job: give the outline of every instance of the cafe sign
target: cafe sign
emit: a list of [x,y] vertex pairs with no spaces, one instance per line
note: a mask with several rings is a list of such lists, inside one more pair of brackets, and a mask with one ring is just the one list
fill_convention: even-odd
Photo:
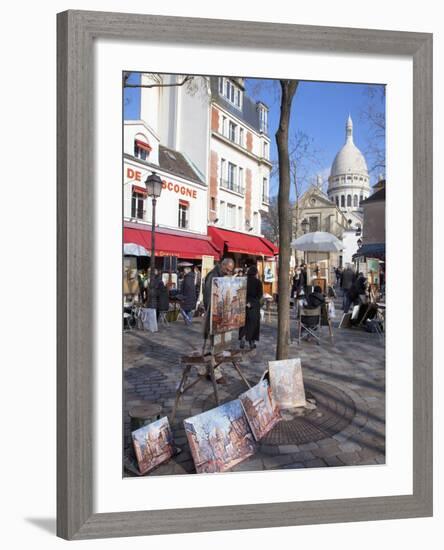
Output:
[[[175,183],[164,178],[162,181],[162,188],[166,190],[170,191],[182,196],[197,199],[197,190],[189,187],[183,184]],[[143,181],[142,177],[143,175],[141,171],[128,167],[126,169],[126,175],[127,179],[136,181],[137,182],[141,182]]]

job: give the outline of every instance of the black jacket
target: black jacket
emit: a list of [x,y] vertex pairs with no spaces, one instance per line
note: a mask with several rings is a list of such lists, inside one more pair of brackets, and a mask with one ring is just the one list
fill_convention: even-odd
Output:
[[169,307],[169,296],[167,287],[164,284],[160,276],[156,276],[153,282],[153,285],[148,287],[148,307],[153,308],[160,311],[168,311]]
[[263,288],[262,284],[260,280],[254,276],[247,276],[247,292],[246,299],[247,303],[250,303],[251,307],[260,307],[260,301],[263,295]]
[[196,305],[196,297],[195,276],[194,272],[188,272],[184,277],[182,287],[182,291],[183,299],[182,306],[185,311],[190,311],[194,309]]
[[347,268],[342,272],[341,279],[341,287],[346,290],[349,290],[353,285],[356,279],[355,274],[353,270],[349,268]]
[[325,298],[323,294],[318,292],[314,292],[310,294],[309,294],[307,298],[307,308],[309,309],[313,309],[321,306],[326,303],[325,302]]

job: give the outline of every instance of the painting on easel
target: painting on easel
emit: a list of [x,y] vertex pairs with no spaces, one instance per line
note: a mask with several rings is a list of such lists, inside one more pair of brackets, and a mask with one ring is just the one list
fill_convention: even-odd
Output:
[[211,302],[210,334],[219,334],[235,330],[245,325],[246,309],[246,288],[247,282],[246,277],[218,277],[213,279],[212,283]]
[[207,473],[224,472],[253,455],[256,449],[256,444],[239,400],[234,400],[211,410],[187,419],[183,422],[197,473]]

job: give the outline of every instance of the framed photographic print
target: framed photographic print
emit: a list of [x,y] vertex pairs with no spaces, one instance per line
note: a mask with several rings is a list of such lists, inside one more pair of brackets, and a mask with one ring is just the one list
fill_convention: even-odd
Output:
[[[425,292],[432,269],[432,38],[430,34],[78,11],[58,14],[58,536],[71,539],[174,533],[429,516],[432,512],[432,297]],[[261,417],[267,400],[273,403],[272,383],[264,393],[252,391],[269,361],[278,359],[301,365],[305,398],[281,416]],[[217,315],[233,317],[225,305],[236,306],[227,358],[234,367],[233,373],[202,345],[211,296],[210,280],[222,282]],[[237,407],[240,418],[246,409],[258,431],[257,441],[237,416],[226,414],[227,404],[247,395],[251,400]],[[197,468],[206,439],[212,442],[218,468]],[[136,446],[144,475],[132,476],[124,465],[135,458],[132,432],[143,437]],[[276,357],[276,341],[287,329],[286,356]],[[198,445],[193,442],[203,419],[212,419]],[[347,325],[340,319],[356,309],[356,313]],[[150,425],[164,428],[149,437]],[[170,420],[176,402],[178,414],[174,423]],[[242,301],[231,290],[242,287]],[[180,453],[168,448],[173,439]]]

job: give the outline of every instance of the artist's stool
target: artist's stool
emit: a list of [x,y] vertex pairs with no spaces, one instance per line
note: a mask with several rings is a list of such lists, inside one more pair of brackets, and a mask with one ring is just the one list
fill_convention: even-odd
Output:
[[[248,350],[226,350],[219,353],[196,354],[181,357],[181,364],[185,365],[182,373],[182,377],[176,392],[175,401],[170,422],[174,421],[178,405],[181,397],[190,389],[198,383],[202,381],[206,382],[209,375],[212,383],[216,406],[220,404],[217,384],[214,370],[224,363],[231,363],[241,379],[249,389],[251,386],[243,374],[239,364],[242,360],[244,355],[251,352]],[[203,375],[199,374],[195,380],[186,385],[191,370],[193,366],[195,367],[204,366],[207,373]]]

